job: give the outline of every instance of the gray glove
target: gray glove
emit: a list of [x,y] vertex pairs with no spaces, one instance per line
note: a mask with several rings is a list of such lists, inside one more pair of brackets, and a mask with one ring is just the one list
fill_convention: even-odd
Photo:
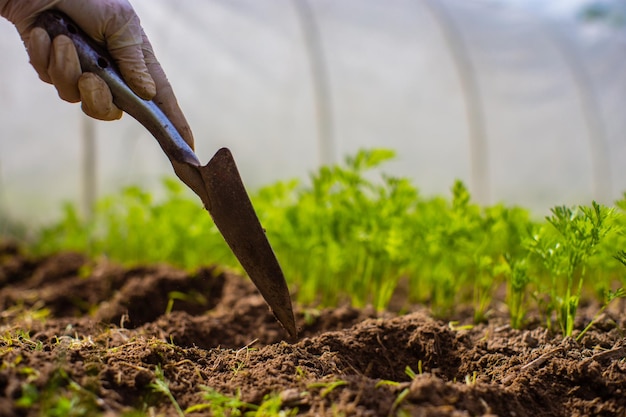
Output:
[[114,120],[122,117],[122,111],[113,104],[111,91],[102,79],[91,73],[82,73],[76,51],[71,40],[62,34],[51,41],[45,30],[33,27],[37,14],[45,10],[54,8],[65,13],[95,41],[105,46],[118,65],[124,79],[137,95],[148,100],[152,99],[165,113],[188,144],[193,148],[193,136],[165,74],[155,56],[151,45],[142,28],[138,17],[128,0],[0,0],[0,15],[14,23],[24,42],[32,64],[41,80],[54,85],[62,99],[69,102],[82,102],[82,109],[89,116],[103,120]]

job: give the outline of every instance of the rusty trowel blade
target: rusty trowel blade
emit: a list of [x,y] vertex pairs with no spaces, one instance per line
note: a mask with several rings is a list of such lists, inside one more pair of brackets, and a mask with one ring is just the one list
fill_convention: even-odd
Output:
[[221,148],[207,164],[199,169],[205,183],[210,203],[209,211],[218,229],[237,258],[272,310],[278,320],[294,339],[297,334],[290,295],[283,273],[250,201],[231,153],[227,148]]

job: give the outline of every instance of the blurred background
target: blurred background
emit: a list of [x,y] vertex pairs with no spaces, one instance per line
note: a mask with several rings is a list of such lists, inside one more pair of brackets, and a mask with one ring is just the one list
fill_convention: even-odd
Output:
[[[337,163],[360,148],[386,147],[397,151],[398,158],[383,168],[390,174],[410,177],[424,195],[446,194],[456,178],[465,181],[477,202],[525,205],[541,216],[556,204],[588,204],[592,199],[609,204],[621,197],[626,188],[626,1],[566,0],[264,0],[131,0],[171,81],[196,137],[196,153],[206,163],[220,146],[232,149],[246,185],[252,189],[282,179],[303,178],[322,164]],[[174,174],[155,140],[128,115],[118,122],[95,122],[83,116],[79,106],[61,102],[52,86],[39,82],[13,26],[2,19],[0,31],[0,216],[35,225],[58,217],[63,201],[72,201],[87,209],[93,199],[131,184],[158,190],[163,176]]]

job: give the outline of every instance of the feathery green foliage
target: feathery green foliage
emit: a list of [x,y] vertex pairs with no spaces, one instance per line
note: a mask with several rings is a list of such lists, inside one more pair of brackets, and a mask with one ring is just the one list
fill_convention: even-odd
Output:
[[[252,195],[253,204],[282,266],[289,284],[302,304],[313,306],[334,305],[347,301],[356,307],[371,304],[380,309],[386,308],[395,292],[407,303],[427,303],[438,316],[452,317],[458,305],[472,304],[475,321],[486,320],[495,301],[507,303],[513,328],[523,327],[529,311],[540,311],[548,327],[556,325],[565,336],[574,333],[574,319],[582,296],[590,296],[602,301],[605,294],[614,293],[625,286],[626,272],[617,254],[626,247],[626,195],[612,209],[593,202],[590,206],[571,207],[557,206],[544,221],[533,220],[526,209],[501,205],[481,206],[472,201],[469,191],[461,181],[454,182],[450,198],[423,196],[408,179],[377,173],[380,166],[394,157],[392,150],[362,150],[341,165],[322,167],[305,182],[294,180],[276,183],[262,188]],[[135,187],[101,200],[92,221],[81,221],[73,206],[67,206],[63,220],[40,233],[38,249],[45,252],[66,249],[84,250],[95,256],[104,255],[125,263],[164,262],[187,268],[216,264],[241,269],[201,204],[173,180],[165,180],[165,199],[156,202],[150,194]]]

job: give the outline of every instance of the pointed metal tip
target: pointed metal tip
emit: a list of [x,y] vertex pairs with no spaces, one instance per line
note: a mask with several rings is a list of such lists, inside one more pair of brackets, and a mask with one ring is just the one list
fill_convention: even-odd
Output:
[[280,308],[278,311],[272,308],[272,312],[276,318],[289,335],[291,340],[293,341],[297,340],[298,336],[294,315],[290,304],[287,308]]

